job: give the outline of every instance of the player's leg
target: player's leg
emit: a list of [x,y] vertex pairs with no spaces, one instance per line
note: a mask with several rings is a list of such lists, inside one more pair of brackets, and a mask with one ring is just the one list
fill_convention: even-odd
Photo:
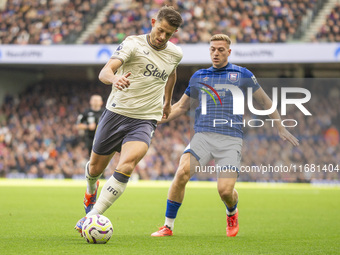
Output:
[[195,167],[199,165],[199,163],[195,157],[191,153],[187,152],[182,155],[180,160],[179,165],[174,178],[169,189],[168,194],[167,203],[164,226],[160,228],[157,232],[150,235],[152,236],[171,236],[177,214],[178,211],[184,199],[185,187],[188,182],[194,173]]
[[226,233],[227,231],[227,236],[236,236],[239,230],[238,217],[237,202],[238,204],[238,193],[235,188],[235,185],[237,178],[227,177],[225,178],[222,177],[218,178],[218,190],[219,194],[227,209],[226,211],[227,215],[227,226]]
[[185,192],[185,187],[189,180],[194,175],[195,167],[199,165],[199,163],[195,157],[190,153],[184,153],[181,158],[179,166],[177,170],[173,181],[172,182],[168,192],[167,206],[166,211],[165,225],[169,227],[173,230],[174,226],[174,222],[177,215],[178,210],[183,201]]
[[215,143],[215,149],[213,153],[215,160],[216,165],[216,169],[218,180],[217,182],[219,194],[226,207],[227,221],[227,236],[236,236],[238,232],[239,228],[238,221],[238,212],[237,208],[238,198],[238,194],[235,188],[235,184],[238,177],[240,166],[241,158],[242,142],[241,138],[227,136],[225,135],[214,134],[211,139],[216,141],[220,141],[220,143]]
[[[84,200],[84,206],[86,214],[90,213],[93,209],[94,205],[96,204],[97,192],[99,186],[99,182],[98,180],[107,166],[111,159],[116,152],[114,152],[109,155],[100,155],[92,151],[90,161],[86,163],[85,170],[85,174],[87,182],[87,189],[85,193]],[[75,228],[78,232],[82,233],[82,226],[85,220],[86,220],[86,216],[77,222]]]
[[114,152],[109,155],[100,155],[92,151],[90,161],[86,164],[85,169],[85,175],[87,183],[87,189],[85,193],[84,200],[84,205],[86,214],[90,212],[96,202],[97,192],[99,186],[99,182],[98,180],[101,176],[110,161],[115,153],[116,152]]
[[126,187],[131,174],[138,163],[144,156],[148,150],[148,146],[145,142],[139,141],[130,141],[123,144],[119,161],[116,169],[113,174],[108,180],[103,187],[100,195],[96,203],[93,208],[93,210],[88,213],[87,216],[98,214],[102,214],[121,196],[124,191]]
[[190,179],[194,173],[195,166],[199,165],[199,162],[197,160],[191,153],[187,152],[182,155],[179,164],[179,166],[175,174],[175,176],[170,186],[168,193],[168,199],[175,201],[179,203],[182,203],[183,199],[184,199],[185,187],[187,183]]
[[238,194],[237,190],[235,189],[235,185],[237,178],[232,178],[226,177],[228,178],[223,178],[219,177],[217,183],[218,187],[218,191],[222,201],[223,201],[227,208],[227,215],[231,215],[235,214],[237,210]]
[[85,175],[87,182],[87,188],[84,199],[84,205],[86,214],[91,211],[95,203],[96,203],[97,191],[99,184],[98,180],[101,176],[121,142],[121,140],[117,132],[117,124],[115,123],[120,123],[121,116],[107,110],[104,110],[102,117],[99,122],[96,131],[92,149],[90,157],[90,161],[86,164],[85,169]]

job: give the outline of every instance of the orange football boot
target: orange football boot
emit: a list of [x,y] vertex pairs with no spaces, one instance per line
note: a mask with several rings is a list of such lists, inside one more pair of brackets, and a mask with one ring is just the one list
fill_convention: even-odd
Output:
[[227,214],[227,224],[226,233],[228,237],[232,237],[236,236],[239,230],[238,217],[238,211],[232,216],[228,216]]
[[158,231],[151,234],[151,236],[156,237],[168,236],[172,236],[173,234],[172,230],[167,226],[162,226]]
[[91,211],[93,207],[96,202],[97,195],[97,191],[99,186],[99,180],[97,180],[96,185],[96,189],[94,194],[90,194],[86,192],[88,191],[85,192],[84,201],[84,206],[86,214],[90,212]]

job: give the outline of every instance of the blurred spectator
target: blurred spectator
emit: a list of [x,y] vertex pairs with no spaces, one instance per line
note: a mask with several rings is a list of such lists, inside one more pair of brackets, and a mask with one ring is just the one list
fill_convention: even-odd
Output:
[[313,41],[326,42],[340,42],[340,3],[337,3],[336,5],[328,16],[325,22],[321,27],[313,40]]
[[[321,0],[237,0],[225,1],[205,0],[201,1],[195,0],[184,1],[178,0],[161,0],[157,1],[145,0],[133,0],[128,2],[124,1],[118,1],[114,3],[102,22],[90,36],[85,40],[84,44],[120,44],[126,36],[146,33],[151,30],[149,21],[155,14],[159,7],[166,4],[172,5],[181,12],[184,23],[171,40],[175,43],[201,43],[208,42],[211,34],[220,33],[228,34],[234,42],[243,43],[286,42],[296,34],[303,18],[308,12],[314,10],[316,3]],[[106,4],[107,0],[64,0],[60,1],[50,0],[25,0],[21,1],[13,0],[8,0],[5,9],[0,12],[0,44],[49,44],[74,43],[80,34],[93,19],[98,11]],[[339,11],[335,10],[330,16],[329,23],[323,30],[333,30],[332,35],[339,32]]]
[[4,10],[0,11],[0,44],[45,44],[43,45],[58,44],[68,42],[74,42],[90,21],[94,18],[96,13],[106,2],[105,0],[77,0],[71,1],[67,0],[63,1],[47,0],[24,0],[20,1],[14,0],[7,0],[6,6]]
[[85,42],[85,44],[104,44],[121,43],[126,36],[136,34],[147,33],[150,29],[148,20],[152,18],[159,6],[166,4],[175,6],[181,13],[184,23],[176,34],[175,33],[171,41],[175,43],[203,43],[209,41],[211,34],[220,33],[228,34],[235,42],[242,43],[285,42],[294,36],[301,22],[302,17],[307,14],[307,10],[312,10],[318,0],[277,0],[271,1],[267,0],[251,1],[242,0],[220,1],[211,0],[199,1],[176,1],[172,0],[164,1],[133,0],[130,5],[122,4],[117,3],[106,16],[102,23],[97,28],[94,34],[90,35]]

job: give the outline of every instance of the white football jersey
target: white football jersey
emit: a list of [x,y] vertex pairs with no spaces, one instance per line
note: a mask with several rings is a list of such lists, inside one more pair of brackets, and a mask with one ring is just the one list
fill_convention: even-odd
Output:
[[132,118],[140,119],[161,120],[163,113],[163,105],[164,89],[169,76],[179,63],[183,56],[182,51],[179,47],[169,42],[161,49],[156,49],[150,42],[149,35],[144,34],[136,36],[128,36],[119,46],[111,58],[115,58],[119,59],[123,62],[122,66],[118,69],[116,75],[124,75],[130,72],[132,73],[128,78],[130,81],[130,86],[121,91],[112,86],[112,90],[107,102],[106,107],[110,111]]

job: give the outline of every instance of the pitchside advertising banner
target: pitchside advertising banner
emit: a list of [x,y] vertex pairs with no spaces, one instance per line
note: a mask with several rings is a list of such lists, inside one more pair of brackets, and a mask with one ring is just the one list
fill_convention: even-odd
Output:
[[[0,45],[0,64],[102,64],[107,61],[119,45],[54,45],[50,46],[32,45],[18,46],[20,45]],[[240,63],[307,63],[340,62],[340,44],[334,43],[309,43],[307,44],[231,44],[232,53],[229,60],[235,64]],[[184,55],[181,64],[211,64],[209,52],[206,44],[188,44],[184,45],[178,45],[182,48]]]

